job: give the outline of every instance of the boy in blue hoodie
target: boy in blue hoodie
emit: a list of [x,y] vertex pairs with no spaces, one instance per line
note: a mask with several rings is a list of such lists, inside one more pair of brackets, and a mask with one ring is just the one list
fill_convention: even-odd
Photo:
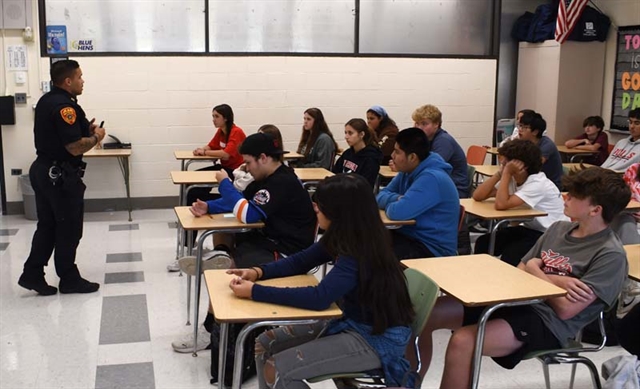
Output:
[[429,152],[430,148],[429,140],[420,128],[408,128],[398,133],[392,155],[392,159],[399,174],[377,196],[378,207],[384,209],[388,217],[393,220],[416,220],[416,225],[405,226],[392,232],[393,248],[398,259],[420,258],[456,255],[459,216],[460,208],[457,190],[450,176],[452,169],[438,154]]

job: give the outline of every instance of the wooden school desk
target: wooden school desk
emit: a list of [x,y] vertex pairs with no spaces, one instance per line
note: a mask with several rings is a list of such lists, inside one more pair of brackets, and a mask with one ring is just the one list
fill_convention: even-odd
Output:
[[379,212],[384,226],[388,229],[397,229],[407,225],[415,225],[416,221],[412,219],[410,220],[391,220],[386,214],[385,210],[380,209]]
[[398,175],[398,172],[394,171],[393,172],[389,166],[380,166],[379,175],[387,179],[391,179]]
[[[225,367],[229,323],[248,322],[239,334],[235,344],[230,347],[236,347],[235,353],[233,375],[233,388],[239,389],[242,379],[243,345],[247,335],[254,329],[259,327],[304,324],[311,324],[319,320],[335,318],[342,316],[342,312],[334,303],[328,309],[321,311],[315,311],[268,303],[264,303],[236,297],[229,287],[230,282],[235,276],[226,274],[226,270],[206,270],[205,279],[215,319],[220,325],[219,361],[218,376],[219,387],[224,386]],[[261,285],[283,287],[297,287],[314,286],[319,283],[313,275],[299,275],[295,276],[260,281],[256,282]]]
[[636,281],[640,282],[640,244],[634,244],[632,245],[625,245],[624,248],[626,252],[629,266],[629,272],[628,277]]
[[495,210],[495,198],[491,198],[480,202],[470,198],[467,199],[460,199],[460,204],[465,207],[465,212],[475,216],[483,220],[489,220],[490,224],[489,228],[490,234],[489,254],[493,254],[495,249],[495,236],[497,231],[501,224],[510,222],[531,220],[536,217],[547,216],[546,212],[541,211],[531,208],[525,204],[518,207],[505,210]]
[[96,149],[94,148],[83,154],[83,157],[90,158],[117,158],[124,180],[128,207],[128,221],[132,222],[132,208],[130,192],[130,175],[129,158],[132,154],[132,149]]
[[[173,183],[179,186],[179,197],[178,206],[190,205],[191,204],[186,204],[189,191],[194,188],[212,188],[217,186],[216,171],[192,171],[184,170],[182,171],[174,171],[170,172],[171,178]],[[181,227],[178,224],[177,233],[176,260],[184,255],[184,245],[181,241],[183,236]]]
[[316,185],[325,178],[335,175],[330,171],[323,168],[295,168],[294,171],[297,176],[303,184],[305,188],[312,185]]
[[560,153],[570,158],[569,161],[573,164],[575,157],[584,157],[594,155],[599,153],[599,151],[594,151],[582,150],[574,148],[568,148],[563,145],[555,145]]
[[487,153],[491,155],[496,156],[498,155],[498,147],[489,147],[485,149],[487,149]]
[[625,209],[628,211],[640,211],[640,202],[636,201],[632,199],[628,204]]
[[[196,355],[197,336],[201,283],[201,271],[203,244],[206,238],[214,233],[237,233],[246,232],[252,229],[264,228],[264,223],[260,222],[256,223],[242,223],[232,214],[210,214],[200,217],[195,217],[186,205],[174,208],[178,221],[180,227],[188,232],[187,242],[189,256],[192,251],[192,243],[191,234],[200,230],[204,231],[197,241],[196,262],[195,292],[194,327],[194,355]],[[187,299],[187,324],[189,324],[190,306],[190,295],[188,292]],[[187,281],[189,293],[191,288],[190,282],[191,278],[189,276]]]
[[205,162],[209,161],[213,164],[213,161],[217,160],[218,158],[210,156],[198,156],[194,155],[192,150],[178,150],[174,151],[174,155],[177,160],[181,161],[181,171],[187,171],[191,163],[198,162]]
[[406,266],[420,271],[435,281],[444,292],[460,301],[464,306],[487,306],[478,323],[478,330],[473,359],[472,388],[478,388],[479,378],[486,323],[493,312],[504,307],[535,304],[541,302],[547,298],[566,295],[566,291],[550,283],[486,254],[473,255],[406,260],[400,261]]
[[287,153],[283,154],[283,157],[285,161],[294,161],[299,160],[304,158],[304,155],[300,154],[296,152],[285,152]]

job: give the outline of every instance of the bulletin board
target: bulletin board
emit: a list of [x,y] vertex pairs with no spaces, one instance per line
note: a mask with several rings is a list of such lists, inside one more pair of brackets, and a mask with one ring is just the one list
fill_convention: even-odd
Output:
[[629,132],[628,121],[628,115],[629,111],[636,108],[640,108],[640,25],[634,26],[626,26],[618,28],[617,37],[617,51],[615,67],[615,78],[610,126],[611,129],[623,132]]

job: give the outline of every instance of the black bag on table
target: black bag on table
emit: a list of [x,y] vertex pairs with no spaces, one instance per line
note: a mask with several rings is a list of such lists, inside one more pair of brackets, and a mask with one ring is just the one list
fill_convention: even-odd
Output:
[[[256,368],[254,356],[254,350],[255,338],[267,329],[265,328],[257,328],[249,333],[244,343],[244,352],[242,364],[242,382],[256,375]],[[233,323],[229,325],[227,347],[225,370],[225,386],[231,386],[233,379],[233,363],[235,355],[235,343],[240,332],[247,323]],[[214,384],[218,382],[218,368],[219,354],[220,332],[220,325],[217,323],[213,323],[211,334],[211,378],[210,383]]]

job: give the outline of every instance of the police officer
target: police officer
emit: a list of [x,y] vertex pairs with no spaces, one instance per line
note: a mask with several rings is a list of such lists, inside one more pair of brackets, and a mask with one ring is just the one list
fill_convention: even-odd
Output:
[[57,292],[56,288],[47,284],[44,277],[44,269],[53,251],[56,272],[60,279],[59,288],[61,293],[90,293],[99,290],[99,284],[90,282],[82,278],[75,264],[76,250],[82,235],[83,221],[83,206],[85,186],[82,180],[86,164],[82,160],[82,155],[101,141],[105,135],[105,130],[87,119],[85,113],[78,104],[76,97],[82,93],[84,82],[79,64],[72,60],[63,60],[54,63],[51,67],[50,73],[53,86],[52,90],[41,98],[36,106],[34,132],[37,158],[30,167],[29,175],[35,194],[38,219],[37,228],[33,237],[31,251],[24,265],[23,273],[18,282],[20,286],[37,292],[42,295],[51,295]]

